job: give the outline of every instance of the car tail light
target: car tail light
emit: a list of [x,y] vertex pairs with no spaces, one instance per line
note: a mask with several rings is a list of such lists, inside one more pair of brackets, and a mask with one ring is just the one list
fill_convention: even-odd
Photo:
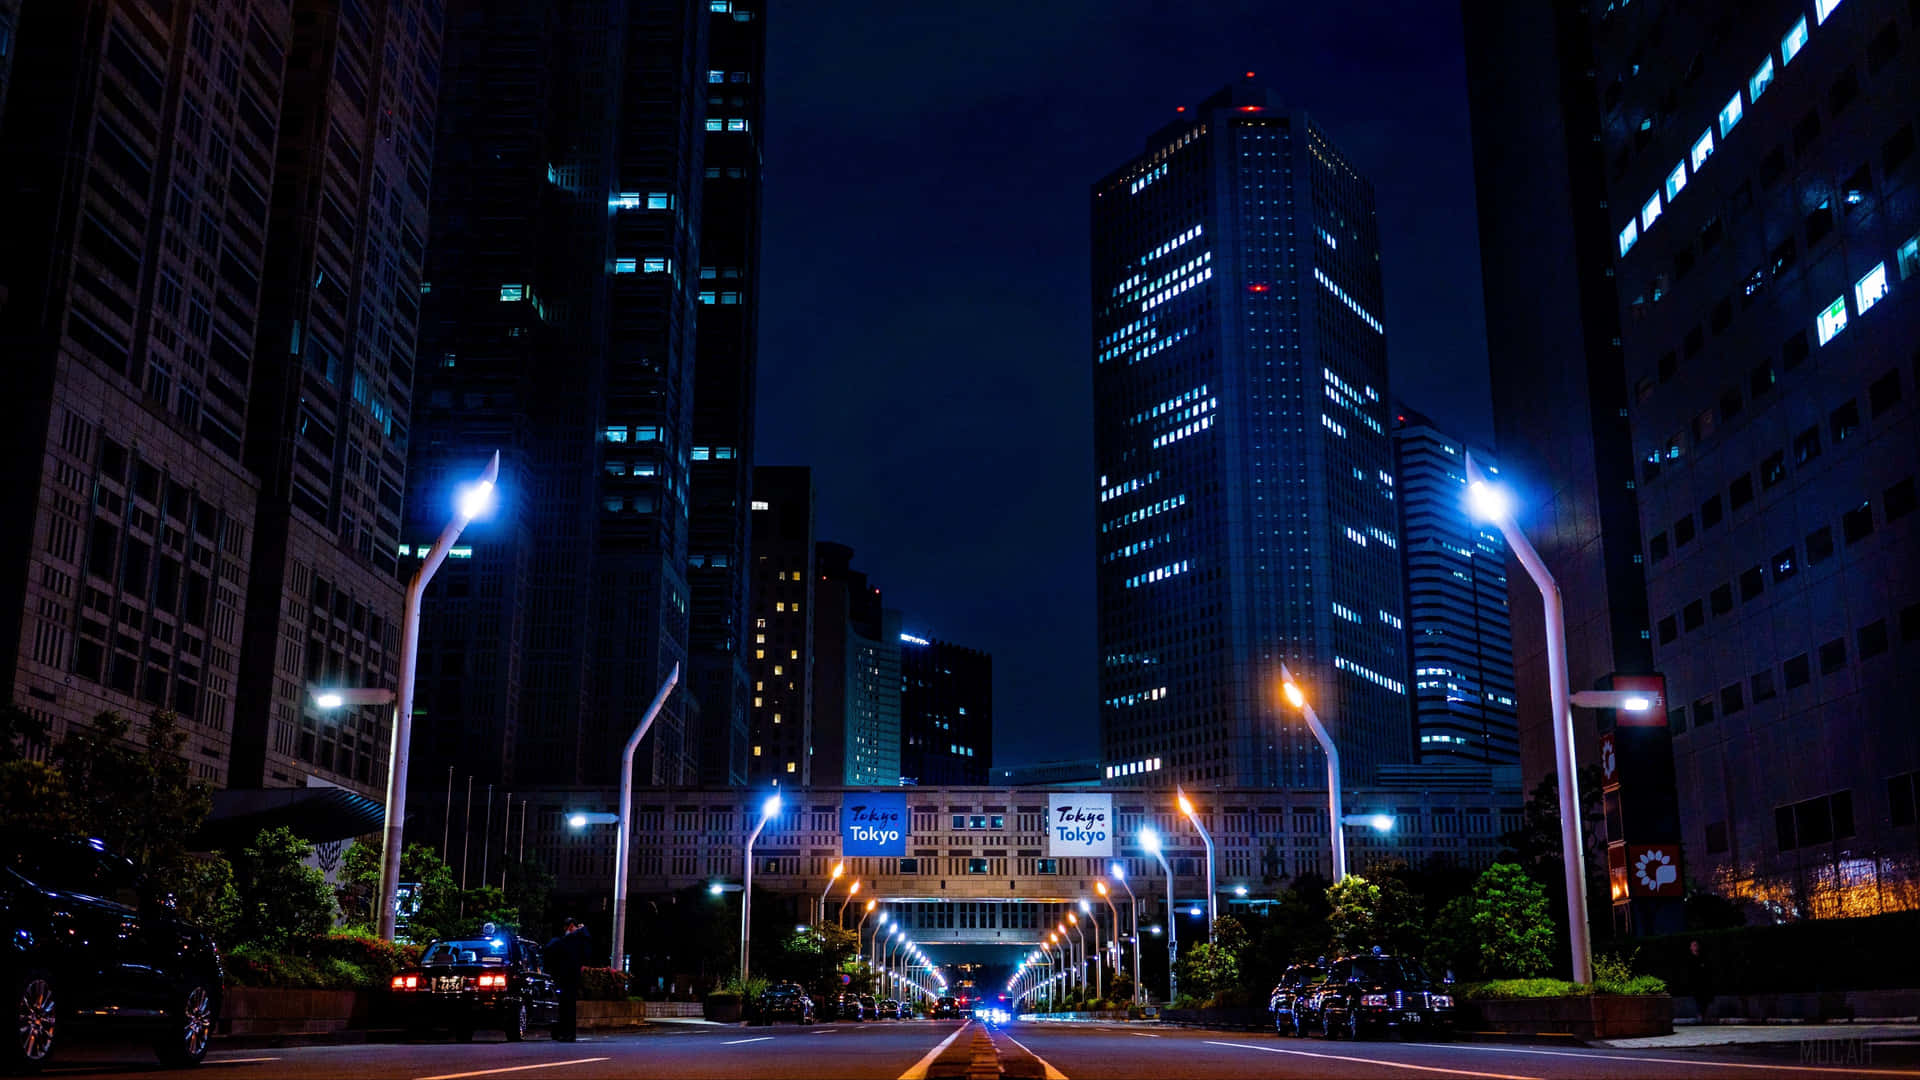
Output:
[[478,977],[477,985],[481,989],[505,989],[507,978],[504,974],[483,974]]
[[1361,996],[1361,1005],[1369,1007],[1387,1007],[1390,1003],[1390,997],[1386,994],[1366,994]]
[[417,989],[419,984],[419,977],[415,975],[395,975],[391,981],[391,988],[397,990],[410,990]]

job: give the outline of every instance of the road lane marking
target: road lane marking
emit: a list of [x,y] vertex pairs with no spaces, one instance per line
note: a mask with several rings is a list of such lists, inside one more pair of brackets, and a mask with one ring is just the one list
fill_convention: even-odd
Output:
[[498,1068],[415,1078],[415,1080],[461,1080],[465,1078],[536,1070],[608,1061],[610,1057],[592,1057],[590,1058]]
[[774,1036],[763,1036],[725,1041],[722,1045],[737,1045],[772,1040]]
[[256,1057],[252,1058],[220,1059],[205,1060],[203,1064],[240,1064],[274,1062],[282,1059],[278,1057]]
[[1506,1047],[1472,1046],[1448,1046],[1441,1044],[1436,1048],[1506,1053],[1517,1053],[1590,1059],[1741,1069],[1805,1073],[1834,1073],[1857,1076],[1874,1075],[1920,1077],[1920,1070],[1908,1069],[1903,1070],[1867,1067],[1849,1068],[1791,1065],[1778,1065],[1732,1062],[1704,1058],[1692,1059],[1673,1059],[1597,1053],[1585,1053]]
[[1142,1032],[1129,1032],[1129,1034],[1139,1037],[1159,1038],[1162,1037],[1158,1034]]
[[1288,1055],[1372,1065],[1386,1069],[1405,1069],[1426,1072],[1486,1078],[1490,1080],[1544,1080],[1544,1078],[1409,1064],[1403,1062],[1287,1049],[1249,1044],[1240,1044],[1207,1040],[1210,1045],[1247,1049]]
[[924,1080],[932,1063],[971,1025],[972,1021],[968,1020],[932,1049],[900,1076],[899,1080]]
[[1042,1066],[1044,1073],[1044,1080],[1069,1080],[1066,1076],[1049,1063],[1019,1041],[1003,1031],[1002,1033],[1009,1041],[1029,1054],[1038,1063]]

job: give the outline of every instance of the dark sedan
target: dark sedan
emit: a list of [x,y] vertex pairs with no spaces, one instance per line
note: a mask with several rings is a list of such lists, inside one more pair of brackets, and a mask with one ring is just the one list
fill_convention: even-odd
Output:
[[955,998],[951,996],[943,996],[937,999],[931,1014],[933,1019],[956,1019],[960,1017],[959,1007]]
[[834,1019],[845,1021],[860,1021],[870,1018],[870,1014],[862,1006],[860,995],[849,992],[842,992],[829,998],[828,1006]]
[[1434,986],[1421,964],[1410,958],[1400,958],[1377,951],[1370,954],[1348,957],[1333,963],[1324,982],[1308,1001],[1320,1031],[1332,1039],[1343,1034],[1356,1040],[1377,1033],[1415,1029],[1431,1035],[1443,1036],[1451,1030],[1454,1012],[1453,996],[1443,988]]
[[768,1024],[784,1020],[789,1020],[802,1025],[810,1025],[815,1021],[814,1005],[811,999],[797,983],[782,983],[770,987],[762,993],[758,1003],[757,1023]]
[[224,970],[212,938],[174,915],[170,899],[143,889],[132,864],[95,839],[34,840],[0,840],[0,929],[7,941],[0,949],[0,991],[6,995],[10,1031],[0,1049],[0,1071],[36,1069],[49,1063],[56,1049],[89,1027],[149,1034],[160,1061],[171,1066],[195,1066],[204,1058],[219,1014]]
[[417,968],[406,970],[392,977],[390,1003],[402,1025],[418,1030],[436,1027],[450,1028],[458,1041],[470,1041],[476,1029],[503,1030],[508,1041],[521,1041],[534,1026],[555,1024],[558,1012],[558,992],[552,977],[543,970],[539,946],[529,940],[502,934],[491,937],[436,941],[427,947]]
[[1270,994],[1269,1009],[1277,1034],[1305,1036],[1306,1032],[1302,1018],[1301,1004],[1309,1000],[1326,978],[1326,970],[1317,964],[1298,964],[1288,967]]

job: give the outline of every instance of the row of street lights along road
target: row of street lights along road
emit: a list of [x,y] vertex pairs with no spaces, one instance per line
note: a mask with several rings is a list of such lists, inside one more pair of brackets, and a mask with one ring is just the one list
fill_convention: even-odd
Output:
[[[1514,519],[1511,495],[1491,482],[1469,452],[1465,460],[1468,505],[1475,517],[1494,523],[1542,594],[1547,634],[1547,652],[1573,979],[1585,983],[1592,979],[1576,775],[1574,770],[1572,712],[1573,707],[1644,712],[1660,704],[1659,695],[1643,691],[1570,691],[1567,665],[1564,612],[1558,585]],[[477,480],[457,493],[454,514],[422,560],[406,590],[397,691],[373,688],[313,688],[310,693],[314,706],[327,710],[360,705],[394,705],[378,908],[380,937],[393,940],[417,661],[421,595],[467,525],[492,509],[501,461],[496,451]],[[599,823],[617,825],[612,938],[613,964],[623,965],[631,839],[632,762],[637,748],[679,678],[677,664],[628,739],[623,754],[619,813],[573,812],[566,821],[575,830]],[[1281,664],[1281,697],[1301,714],[1326,755],[1331,845],[1335,881],[1347,876],[1344,826],[1363,825],[1387,832],[1394,823],[1387,815],[1343,815],[1338,750],[1293,674]],[[1008,989],[1026,981],[1042,958],[1058,963],[1060,979],[1078,967],[1084,993],[1085,939],[1075,912],[1022,962]],[[746,841],[744,886],[715,886],[715,891],[742,891],[741,977],[747,977],[753,844],[782,805],[777,793],[763,801],[760,818]],[[1177,995],[1173,876],[1157,833],[1151,827],[1140,831],[1139,846],[1159,862],[1168,881],[1169,997]],[[1193,802],[1176,786],[1176,802],[1205,845],[1209,926],[1218,920],[1213,843]],[[1133,913],[1134,993],[1139,993],[1137,901],[1117,862],[1108,876],[1127,891]],[[821,922],[828,894],[845,869],[837,863],[821,897]],[[846,909],[862,886],[853,880],[838,915],[843,929]],[[1069,965],[1069,923],[1079,943],[1079,960]],[[859,925],[863,927],[879,901],[870,897]],[[926,963],[918,948],[908,941],[905,955]],[[1112,907],[1104,881],[1096,883],[1100,896]],[[1079,899],[1080,912],[1093,914],[1087,898]],[[1097,919],[1094,926],[1095,954],[1100,950]],[[1116,908],[1113,939],[1119,937]],[[1095,991],[1102,989],[1096,967]]]

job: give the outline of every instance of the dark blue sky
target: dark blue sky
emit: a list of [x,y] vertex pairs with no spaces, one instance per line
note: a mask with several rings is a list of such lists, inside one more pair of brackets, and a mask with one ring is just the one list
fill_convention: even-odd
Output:
[[911,630],[991,651],[996,668],[996,764],[1098,754],[1087,210],[1091,183],[1142,149],[1144,137],[1188,105],[1249,72],[1316,119],[1377,188],[1394,393],[1472,438],[1489,440],[1484,330],[1458,8],[1447,0],[1185,3],[988,0],[942,4],[819,1],[773,5],[768,18],[766,221],[762,286],[758,460],[815,467],[820,536],[849,544]]

